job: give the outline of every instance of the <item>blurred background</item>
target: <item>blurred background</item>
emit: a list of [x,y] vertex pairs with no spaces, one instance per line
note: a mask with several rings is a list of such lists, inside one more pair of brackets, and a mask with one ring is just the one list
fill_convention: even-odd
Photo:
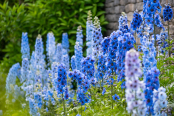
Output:
[[[101,27],[104,35],[106,30],[105,25],[109,23],[105,19],[105,0],[5,0],[1,0],[0,3],[0,115],[8,115],[19,115],[18,111],[22,109],[16,105],[10,106],[12,105],[7,105],[6,97],[5,94],[5,90],[6,78],[10,68],[12,65],[18,62],[21,64],[21,40],[22,32],[28,32],[28,35],[30,47],[30,52],[34,50],[34,46],[37,35],[41,33],[45,48],[46,44],[46,36],[48,32],[53,31],[57,43],[60,43],[62,38],[62,33],[67,32],[69,37],[70,47],[70,56],[74,54],[74,48],[76,37],[76,31],[78,26],[81,25],[83,30],[84,40],[85,41],[86,30],[86,26],[87,14],[88,10],[91,10],[94,19],[94,16],[98,16],[100,20]],[[86,55],[85,50],[85,42],[83,48],[84,52],[84,56]]]

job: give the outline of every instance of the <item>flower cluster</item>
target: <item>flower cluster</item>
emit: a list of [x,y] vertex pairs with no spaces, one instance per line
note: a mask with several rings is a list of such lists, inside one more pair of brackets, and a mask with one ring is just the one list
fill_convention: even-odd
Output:
[[160,35],[159,39],[157,39],[159,47],[159,49],[163,55],[164,52],[168,52],[164,49],[169,46],[168,45],[168,44],[166,40],[167,40],[168,36],[167,32],[161,32]]
[[52,65],[52,62],[54,62],[55,58],[54,59],[56,46],[55,43],[55,38],[52,32],[51,32],[47,34],[47,37],[46,48],[48,60]]
[[67,75],[65,67],[63,64],[59,64],[61,65],[58,65],[58,75],[56,79],[55,78],[55,83],[57,86],[57,88],[56,89],[58,94],[63,94],[65,90],[64,91],[64,87],[66,87],[67,83]]
[[133,18],[131,24],[131,29],[135,31],[138,27],[139,28],[142,22],[143,21],[141,15],[137,12],[139,11],[135,11],[133,15]]
[[87,51],[87,56],[92,55],[92,47],[93,33],[93,27],[92,18],[92,14],[90,10],[88,12],[88,16],[86,24],[86,42],[87,40],[86,46],[88,47],[86,51]]
[[98,55],[101,50],[101,42],[103,38],[101,31],[100,23],[98,17],[95,17],[94,20],[93,37],[92,46],[92,56],[96,59]]
[[101,43],[103,54],[104,54],[108,53],[108,49],[110,41],[110,37],[108,36],[109,37],[104,37],[104,38]]
[[62,36],[62,45],[63,49],[65,49],[68,53],[69,49],[69,45],[68,34],[67,33],[63,33]]
[[163,20],[166,21],[170,21],[172,19],[173,15],[173,11],[171,7],[172,6],[166,5],[165,4],[165,8],[163,10]]
[[21,48],[22,58],[28,58],[29,60],[30,56],[30,50],[28,40],[28,33],[24,33],[23,31],[22,35],[22,39],[21,42],[22,40],[21,44]]
[[144,87],[144,82],[139,80],[139,76],[140,78],[142,74],[140,67],[140,60],[138,59],[139,55],[133,48],[126,53],[125,65],[126,85],[126,94],[127,108],[128,112],[133,114],[134,115],[139,115],[144,116],[146,111],[146,109],[144,101],[144,93],[143,93],[145,86]]
[[161,109],[167,107],[167,103],[168,103],[166,99],[167,97],[166,92],[165,94],[166,89],[162,87],[161,86],[158,90],[154,90],[153,93],[153,100],[154,104],[153,102],[154,106],[154,114],[157,115],[164,115],[162,116],[168,115],[164,112],[161,113]]
[[74,45],[75,51],[75,65],[76,69],[81,71],[82,66],[81,63],[83,57],[83,53],[82,48],[77,41],[75,47]]
[[81,26],[80,25],[77,29],[76,40],[76,42],[78,42],[80,46],[83,46],[83,36],[82,31],[83,31]]

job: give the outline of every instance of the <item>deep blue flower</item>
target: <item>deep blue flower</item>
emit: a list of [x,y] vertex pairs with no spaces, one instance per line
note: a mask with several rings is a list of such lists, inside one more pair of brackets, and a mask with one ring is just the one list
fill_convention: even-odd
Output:
[[166,5],[165,4],[165,8],[163,10],[163,20],[166,21],[170,21],[172,19],[173,15],[173,11],[171,7],[172,6]]

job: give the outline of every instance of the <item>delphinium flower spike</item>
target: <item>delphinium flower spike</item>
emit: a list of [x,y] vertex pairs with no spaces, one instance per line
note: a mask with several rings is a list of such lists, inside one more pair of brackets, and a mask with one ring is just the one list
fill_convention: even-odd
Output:
[[145,116],[146,110],[144,99],[144,90],[145,86],[144,82],[139,80],[142,74],[140,67],[140,63],[138,51],[137,53],[133,48],[126,53],[125,65],[126,85],[126,93],[127,109],[129,113],[132,113],[132,115]]
[[66,71],[70,70],[69,69],[69,58],[68,54],[64,55],[63,54],[62,61],[63,65],[64,64]]
[[25,58],[31,59],[30,58],[30,50],[28,40],[28,33],[24,32],[22,34],[22,41],[21,39],[22,43],[21,41],[21,47],[22,59]]
[[52,64],[53,61],[54,63],[55,59],[55,52],[56,48],[55,43],[55,38],[53,33],[51,32],[47,34],[47,40],[46,44],[47,58],[49,63],[48,64],[48,65]]
[[78,26],[76,36],[76,42],[78,42],[80,46],[83,46],[83,36],[82,31],[83,31],[81,26]]
[[74,46],[75,52],[75,66],[77,70],[81,71],[82,67],[81,63],[83,56],[82,45],[81,47],[79,42],[76,42],[76,45]]
[[14,86],[15,86],[16,82],[16,78],[17,76],[20,80],[20,64],[18,63],[14,64],[10,69],[6,80],[6,84],[7,98],[9,97],[9,93],[12,91]]
[[93,33],[93,27],[92,18],[92,14],[90,10],[89,9],[88,14],[86,25],[86,39],[87,43],[86,44],[87,48],[86,53],[87,51],[87,56],[90,55],[92,55],[92,47]]
[[149,0],[143,3],[146,5],[144,5],[143,10],[143,17],[145,18],[145,22],[146,22],[149,27],[150,25],[150,27],[152,30],[153,31],[155,48],[156,48],[157,44],[156,39],[155,26],[159,26],[157,27],[161,28],[165,29],[164,28],[160,20],[161,19],[158,13],[161,13],[161,8],[160,1],[158,0]]
[[62,63],[62,48],[63,50],[62,45],[63,44],[59,43],[57,44],[56,53],[56,62],[60,63],[58,64]]
[[62,45],[63,49],[65,49],[68,53],[69,49],[69,43],[68,34],[67,33],[63,33],[62,36]]
[[162,109],[167,107],[167,103],[168,103],[166,99],[167,99],[167,97],[166,92],[165,94],[166,89],[162,87],[161,86],[158,90],[154,90],[153,93],[153,97],[154,111],[155,116],[166,116],[168,115],[164,112],[161,112],[161,108]]
[[158,42],[157,43],[159,47],[159,51],[163,54],[166,53],[167,55],[167,51],[164,49],[169,46],[168,45],[168,44],[166,40],[167,40],[168,36],[167,32],[163,31],[160,33],[160,36],[158,40],[157,39]]
[[59,64],[57,69],[58,69],[57,79],[56,77],[54,80],[54,85],[56,89],[58,95],[62,95],[62,98],[64,110],[64,115],[66,116],[66,107],[64,95],[68,93],[65,93],[65,89],[67,86],[67,75],[66,66],[65,68],[64,64]]
[[163,10],[163,20],[166,21],[170,21],[172,19],[173,15],[173,11],[170,5],[169,7],[169,4],[166,4]]
[[143,21],[141,16],[138,12],[137,9],[135,12],[134,10],[133,18],[131,22],[131,29],[135,31],[138,29],[136,28],[139,28],[142,22]]
[[103,38],[101,31],[101,28],[100,23],[98,17],[95,17],[94,20],[93,37],[92,46],[92,54],[93,58],[97,59],[99,52],[101,52],[101,42]]
[[[170,43],[171,39],[169,33],[169,20],[170,22],[173,16],[173,11],[171,7],[171,6],[168,5],[170,4],[164,6],[166,7],[163,9],[163,19],[164,21],[168,21],[168,42],[169,48],[170,46]],[[168,52],[170,58],[171,55],[171,48],[170,48],[169,49],[169,54]]]
[[71,67],[72,71],[76,69],[76,68],[75,55],[74,57],[74,54],[71,58]]

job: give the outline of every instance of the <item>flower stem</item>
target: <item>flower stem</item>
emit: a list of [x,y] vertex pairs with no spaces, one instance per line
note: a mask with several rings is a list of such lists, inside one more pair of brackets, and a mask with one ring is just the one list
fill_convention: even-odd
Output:
[[62,92],[62,97],[64,110],[64,116],[66,116],[66,110],[65,101],[63,97],[63,93]]
[[82,103],[81,105],[81,116],[82,116]]
[[[153,23],[154,29],[154,33],[155,45],[155,50],[157,45],[156,44],[156,39],[155,26],[155,16],[153,14]],[[156,54],[155,57],[156,59]]]
[[113,85],[111,81],[111,96],[112,108],[113,111],[113,102],[112,98],[113,90]]
[[168,23],[168,40],[169,52],[169,58],[171,56],[170,49],[170,41],[169,28],[169,20]]

